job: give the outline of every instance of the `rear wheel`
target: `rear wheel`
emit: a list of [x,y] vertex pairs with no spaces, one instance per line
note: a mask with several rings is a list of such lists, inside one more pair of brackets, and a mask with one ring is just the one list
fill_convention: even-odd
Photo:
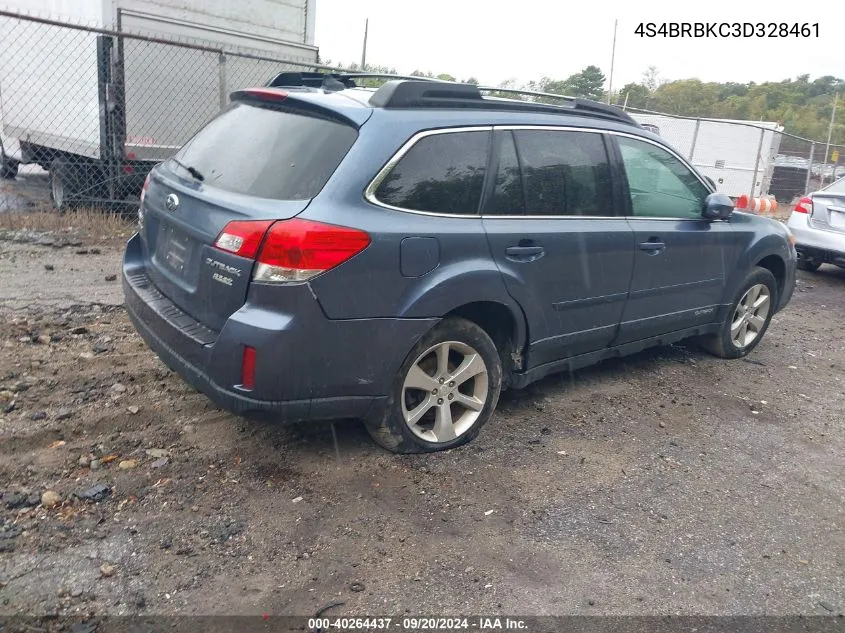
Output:
[[756,266],[745,279],[731,307],[728,318],[716,334],[705,336],[700,339],[702,346],[711,353],[722,358],[738,358],[746,355],[758,345],[766,331],[776,308],[778,299],[777,284],[775,277],[769,270]]
[[15,179],[18,173],[19,162],[6,155],[5,153],[0,153],[0,176],[4,179]]
[[399,372],[387,402],[365,420],[368,430],[375,441],[389,450],[399,453],[417,453],[444,450],[464,444],[474,438],[493,413],[500,393],[502,377],[501,361],[494,343],[482,328],[467,320],[458,318],[450,318],[443,321],[421,340],[408,355]]
[[797,263],[797,267],[802,270],[810,272],[816,272],[822,264],[816,260],[800,258]]
[[73,162],[64,158],[57,158],[50,163],[50,176],[51,198],[57,211],[61,214],[85,204],[93,206],[103,205],[107,196],[105,178],[99,166],[90,162]]

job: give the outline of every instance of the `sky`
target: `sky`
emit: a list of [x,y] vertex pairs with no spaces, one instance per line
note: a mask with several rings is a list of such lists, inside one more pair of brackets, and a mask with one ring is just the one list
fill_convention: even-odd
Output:
[[[609,77],[612,55],[614,20],[618,19],[613,85],[614,90],[631,81],[639,82],[648,66],[655,66],[663,80],[697,78],[703,81],[757,82],[778,81],[808,73],[813,77],[831,75],[845,78],[845,53],[841,44],[843,6],[829,0],[811,3],[709,0],[705,2],[658,2],[611,0],[570,2],[557,0],[317,0],[316,41],[322,59],[345,63],[360,62],[365,18],[369,18],[367,63],[393,66],[403,75],[416,70],[450,73],[460,80],[474,76],[486,85],[512,79],[520,83],[546,76],[561,80],[591,64],[599,66]],[[646,38],[634,34],[639,23],[690,22],[762,22],[819,24],[819,36],[779,38]]]

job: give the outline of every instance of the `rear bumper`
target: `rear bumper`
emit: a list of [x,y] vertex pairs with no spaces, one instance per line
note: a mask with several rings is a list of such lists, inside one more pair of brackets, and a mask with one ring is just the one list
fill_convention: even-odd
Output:
[[[145,274],[138,235],[128,242],[123,267],[123,285],[127,312],[138,333],[167,366],[223,409],[242,415],[266,413],[290,422],[310,420],[364,417],[373,405],[383,400],[391,389],[397,371],[407,352],[436,321],[431,319],[386,319],[328,320],[306,284],[282,288],[255,284],[251,289],[246,303],[227,320],[220,333],[205,327],[159,292]],[[257,349],[254,390],[246,390],[239,386],[244,345]]]
[[811,260],[815,262],[833,264],[838,266],[845,267],[845,251],[839,251],[800,244],[796,244],[796,249],[800,259],[807,260]]
[[795,237],[796,241],[796,250],[800,259],[811,259],[823,263],[835,264],[841,266],[845,265],[845,233],[814,228],[809,223],[808,214],[793,213],[786,224]]

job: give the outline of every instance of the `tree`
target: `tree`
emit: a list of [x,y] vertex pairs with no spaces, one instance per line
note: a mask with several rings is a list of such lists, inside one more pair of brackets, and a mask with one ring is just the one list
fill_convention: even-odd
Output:
[[601,99],[604,93],[604,86],[606,79],[599,67],[590,65],[580,72],[569,77],[565,82],[571,96],[581,97],[598,100]]
[[631,82],[622,87],[618,94],[618,105],[624,105],[627,101],[627,107],[645,109],[649,107],[650,92],[647,87],[641,84]]
[[647,70],[643,74],[643,79],[642,83],[650,92],[654,92],[663,82],[659,77],[659,72],[656,66],[649,66]]

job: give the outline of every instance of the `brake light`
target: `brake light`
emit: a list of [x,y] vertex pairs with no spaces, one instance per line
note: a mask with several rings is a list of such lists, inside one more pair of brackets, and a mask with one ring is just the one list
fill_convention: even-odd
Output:
[[254,259],[263,238],[269,227],[274,223],[271,219],[266,221],[234,221],[227,224],[214,243],[215,248],[246,258]]
[[796,204],[793,210],[795,212],[809,214],[812,208],[812,199],[809,197],[802,197]]
[[268,232],[257,259],[258,263],[253,274],[253,280],[262,282],[281,283],[302,282],[339,265],[365,249],[371,242],[368,234],[359,230],[296,218],[288,220],[276,222]]
[[140,203],[143,204],[145,196],[150,185],[151,173],[146,176],[141,192],[140,197]]
[[251,88],[243,90],[244,93],[253,97],[271,100],[283,101],[287,99],[288,93],[281,90],[270,88]]

